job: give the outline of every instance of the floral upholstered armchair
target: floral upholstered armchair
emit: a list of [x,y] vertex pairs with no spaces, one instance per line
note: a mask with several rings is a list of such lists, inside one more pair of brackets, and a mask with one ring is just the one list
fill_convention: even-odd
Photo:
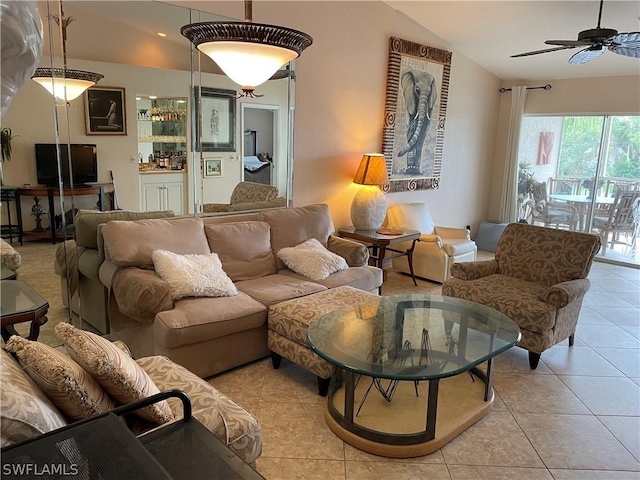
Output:
[[522,332],[522,339],[519,346],[529,351],[529,362],[532,369],[537,367],[542,352],[569,337],[569,345],[573,345],[574,335],[583,299],[591,284],[587,278],[594,258],[601,246],[600,238],[596,235],[517,223],[507,225],[498,243],[494,260],[460,263],[452,265],[452,277],[443,284],[442,295],[460,298],[488,306],[505,314],[519,326]]
[[203,213],[210,213],[253,210],[278,207],[282,207],[286,205],[286,201],[284,197],[278,197],[278,189],[274,186],[251,182],[241,182],[233,189],[229,204],[219,203],[205,203],[203,206]]

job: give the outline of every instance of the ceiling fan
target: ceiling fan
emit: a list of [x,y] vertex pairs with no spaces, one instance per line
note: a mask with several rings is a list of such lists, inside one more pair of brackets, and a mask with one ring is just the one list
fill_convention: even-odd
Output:
[[602,28],[600,25],[604,0],[600,0],[600,3],[597,27],[579,32],[577,40],[547,40],[544,44],[551,45],[557,45],[557,47],[540,50],[532,51],[511,56],[511,58],[535,55],[544,53],[581,47],[587,47],[574,54],[569,60],[569,64],[584,64],[602,55],[607,49],[617,54],[635,58],[640,58],[640,32],[618,33],[616,29]]

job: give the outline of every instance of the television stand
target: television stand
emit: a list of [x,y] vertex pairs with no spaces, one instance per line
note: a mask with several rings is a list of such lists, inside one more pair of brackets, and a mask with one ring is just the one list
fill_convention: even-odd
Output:
[[[113,209],[114,203],[114,185],[111,183],[98,183],[81,187],[75,184],[73,189],[65,186],[62,193],[59,188],[47,186],[25,187],[19,187],[17,191],[17,202],[21,204],[21,196],[31,196],[37,204],[41,197],[48,197],[48,210],[49,228],[42,230],[35,230],[23,232],[24,237],[30,236],[34,237],[45,238],[50,237],[54,245],[57,239],[63,239],[71,235],[55,229],[55,218],[56,212],[54,198],[62,196],[67,197],[75,196],[98,195],[98,206],[100,211],[106,211],[109,203],[109,208]],[[108,196],[109,202],[106,201]]]

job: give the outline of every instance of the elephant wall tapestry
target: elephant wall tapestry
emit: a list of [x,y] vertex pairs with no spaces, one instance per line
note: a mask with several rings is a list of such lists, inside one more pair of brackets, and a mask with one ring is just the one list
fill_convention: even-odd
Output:
[[394,37],[390,37],[383,143],[383,152],[386,160],[390,183],[385,189],[389,192],[432,189],[438,189],[441,169],[452,52],[422,45]]

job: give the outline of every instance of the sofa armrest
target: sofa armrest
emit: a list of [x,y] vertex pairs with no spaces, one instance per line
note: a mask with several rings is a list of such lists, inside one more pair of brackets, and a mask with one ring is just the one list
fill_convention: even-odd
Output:
[[557,308],[561,308],[582,297],[586,294],[590,287],[590,281],[587,279],[576,279],[551,286],[541,295],[540,300]]
[[157,313],[175,308],[171,293],[169,284],[156,275],[155,271],[141,269],[137,267],[125,267],[117,270],[113,276],[111,287],[120,312],[135,319],[153,319]]
[[342,257],[346,260],[349,267],[359,267],[368,265],[369,256],[369,252],[366,246],[358,242],[331,235],[329,238],[327,246],[328,250]]
[[470,262],[454,263],[451,267],[451,276],[463,280],[473,280],[498,273],[498,264],[496,259],[482,261]]
[[230,204],[214,203],[206,203],[204,204],[203,205],[203,213],[214,213],[225,212],[229,211]]
[[436,226],[434,231],[436,235],[438,235],[443,238],[450,239],[463,239],[470,240],[470,234],[468,230],[463,228],[457,228]]

